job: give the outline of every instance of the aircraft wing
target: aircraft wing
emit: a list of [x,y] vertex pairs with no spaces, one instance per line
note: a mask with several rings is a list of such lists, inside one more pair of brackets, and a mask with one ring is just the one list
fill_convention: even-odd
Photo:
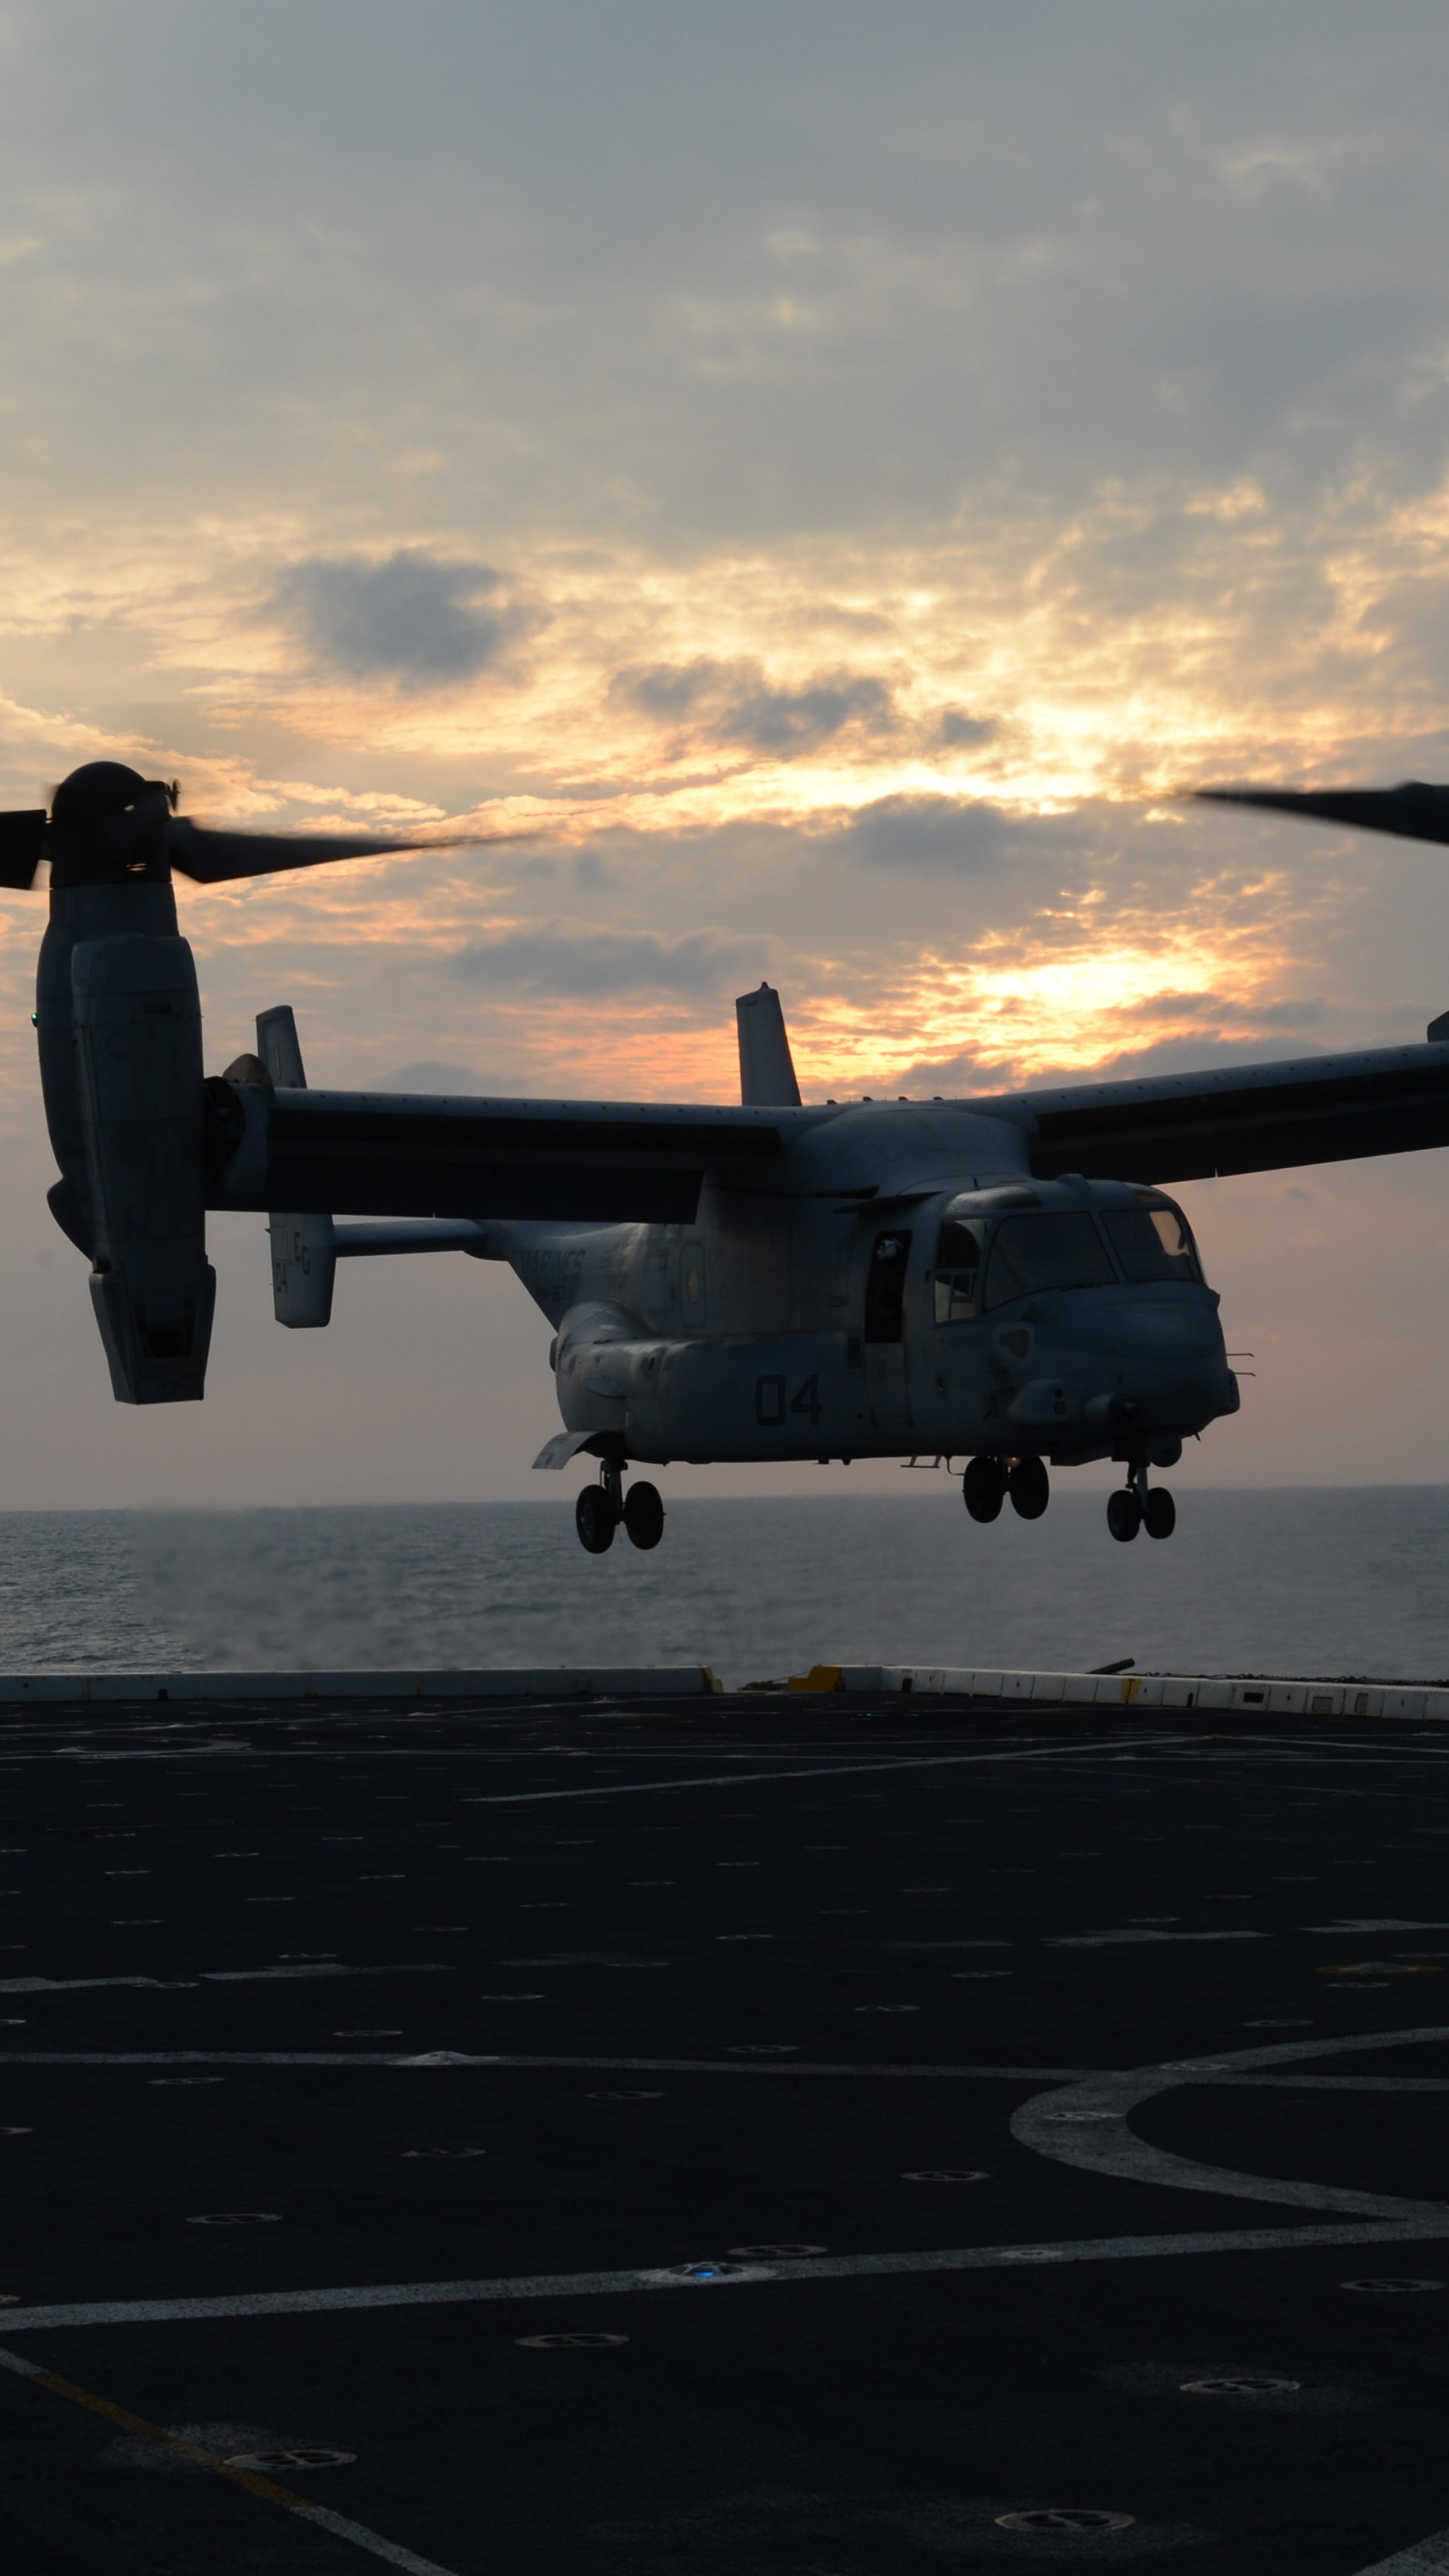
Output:
[[207,1085],[211,1120],[209,1205],[237,1208],[322,1208],[351,1216],[504,1218],[692,1223],[706,1170],[766,1175],[783,1152],[788,1113],[758,1109],[352,1093],[278,1088],[265,1105],[265,1150],[244,1147],[237,1121],[238,1086],[224,1080]]
[[[832,1111],[436,1097],[278,1089],[255,1113],[266,1125],[242,1153],[236,1084],[208,1084],[211,1119],[209,1205],[245,1209],[324,1207],[346,1216],[692,1223],[706,1172],[767,1188],[799,1131]],[[1394,1048],[974,1099],[958,1105],[1026,1130],[1031,1170],[1044,1179],[1067,1173],[1157,1184],[1449,1146],[1449,1043]]]
[[1031,1169],[1045,1179],[1068,1173],[1158,1184],[1395,1153],[1449,1145],[1449,1044],[1431,1044],[1068,1088],[970,1103],[972,1109],[1009,1116],[1028,1130]]

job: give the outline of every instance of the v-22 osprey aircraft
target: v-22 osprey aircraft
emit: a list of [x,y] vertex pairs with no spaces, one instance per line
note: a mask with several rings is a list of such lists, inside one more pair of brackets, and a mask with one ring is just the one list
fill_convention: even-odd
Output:
[[[173,876],[209,884],[425,845],[363,836],[326,839],[209,830],[179,815],[177,786],[99,761],[74,771],[45,808],[0,815],[0,883],[26,888],[49,861],[50,920],[40,951],[36,1018],[45,1113],[61,1177],[48,1194],[54,1218],[90,1263],[90,1291],[117,1401],[142,1405],[202,1398],[215,1295],[204,1224],[212,1208],[267,1212],[276,1318],[292,1330],[327,1326],[338,1259],[456,1249],[509,1264],[555,1328],[550,1354],[563,1426],[534,1463],[556,1470],[582,1454],[598,1465],[576,1501],[580,1541],[601,1554],[621,1527],[641,1549],[659,1543],[665,1512],[655,1484],[624,1477],[631,1465],[922,1456],[963,1461],[965,1508],[979,1522],[1046,1511],[1050,1470],[1111,1458],[1125,1469],[1106,1516],[1115,1540],[1171,1535],[1175,1506],[1151,1475],[1240,1400],[1211,1290],[1172,1182],[1439,1146],[1449,1142],[1449,1014],[1417,1045],[1238,1068],[958,1099],[802,1102],[778,994],[766,984],[737,1003],[741,1103],[713,1108],[310,1090],[290,1008],[261,1012],[255,1048],[206,1078],[196,966],[177,925]],[[1206,791],[1227,801],[1449,842],[1449,789],[1412,785],[1392,791]]]

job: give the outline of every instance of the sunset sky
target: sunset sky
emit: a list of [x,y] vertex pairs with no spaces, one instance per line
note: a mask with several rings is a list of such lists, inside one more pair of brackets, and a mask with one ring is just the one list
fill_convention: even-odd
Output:
[[[182,782],[183,810],[208,820],[497,833],[497,842],[180,898],[201,971],[211,1071],[248,1045],[257,1009],[293,1001],[313,1081],[610,1097],[729,1098],[736,1088],[732,997],[766,975],[782,989],[806,1096],[970,1089],[1413,1040],[1449,1001],[1449,853],[1185,807],[1193,782],[1449,779],[1449,17],[1436,6],[1008,0],[577,0],[0,0],[0,803],[34,805],[78,761],[109,754]],[[54,1229],[29,1012],[41,900],[6,896],[0,1074],[8,1379],[0,1406],[0,1505],[557,1494],[528,1462],[556,1422],[543,1325],[507,1276],[458,1259],[345,1270],[327,1336],[275,1328],[259,1220],[216,1221],[220,1305],[206,1407],[133,1414],[112,1407],[80,1257]],[[1449,1479],[1449,1185],[1440,1156],[1198,1187],[1188,1199],[1235,1347],[1256,1352],[1242,1417],[1208,1435],[1179,1484]]]

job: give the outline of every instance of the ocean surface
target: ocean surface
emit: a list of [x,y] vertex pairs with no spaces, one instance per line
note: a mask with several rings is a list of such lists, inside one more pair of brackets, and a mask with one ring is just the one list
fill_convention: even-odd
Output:
[[662,1547],[641,1555],[622,1538],[599,1560],[579,1549],[570,1505],[539,1503],[0,1514],[0,1673],[52,1670],[711,1664],[729,1683],[782,1678],[819,1660],[1080,1669],[1131,1655],[1142,1669],[1442,1680],[1449,1676],[1449,1487],[1178,1491],[1178,1533],[1167,1543],[1111,1541],[1102,1494],[1057,1494],[1044,1521],[973,1525],[944,1474],[903,1495],[671,1502]]

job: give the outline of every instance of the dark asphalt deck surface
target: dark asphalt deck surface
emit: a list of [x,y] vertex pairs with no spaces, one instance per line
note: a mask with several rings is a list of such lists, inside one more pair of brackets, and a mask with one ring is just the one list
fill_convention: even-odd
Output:
[[[601,1706],[45,1710],[0,1718],[0,2126],[4,2566],[18,2576],[328,2576],[379,2564],[469,2576],[939,2576],[939,2570],[1138,2562],[1217,2576],[1357,2576],[1449,2527],[1449,1887],[1449,1742],[1441,1730],[1239,1727],[834,1697]],[[1443,2540],[1401,2565],[1449,2569]]]

